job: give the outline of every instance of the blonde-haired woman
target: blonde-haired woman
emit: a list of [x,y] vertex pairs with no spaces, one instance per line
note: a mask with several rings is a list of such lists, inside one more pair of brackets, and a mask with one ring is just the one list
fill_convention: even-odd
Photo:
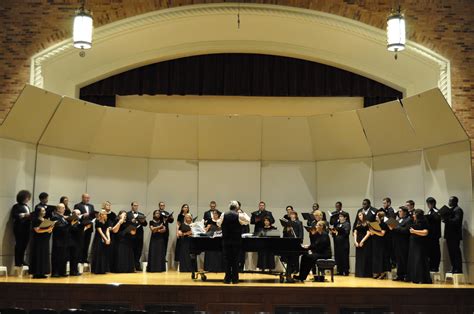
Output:
[[91,272],[95,274],[104,274],[110,271],[110,251],[109,253],[111,242],[110,227],[108,223],[107,224],[108,216],[106,210],[102,209],[99,213],[97,218],[95,222],[95,229],[96,231],[93,244],[92,253],[92,257]]

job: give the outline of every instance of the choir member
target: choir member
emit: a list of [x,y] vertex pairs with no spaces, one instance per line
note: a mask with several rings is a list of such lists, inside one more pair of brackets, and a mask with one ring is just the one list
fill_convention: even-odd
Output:
[[349,262],[349,237],[351,233],[351,226],[349,220],[349,214],[346,212],[341,210],[338,215],[338,219],[336,223],[331,229],[332,234],[334,242],[334,256],[337,267],[337,275],[348,276],[350,267]]
[[381,211],[382,209],[385,213],[385,217],[390,218],[396,218],[396,214],[394,210],[391,205],[392,202],[391,199],[392,198],[386,197],[382,199],[382,206]]
[[70,216],[72,213],[72,211],[69,206],[69,198],[66,196],[62,196],[58,202],[64,204],[65,208],[65,212],[64,215],[66,216]]
[[407,200],[405,204],[405,205],[408,209],[408,213],[409,217],[413,217],[413,215],[415,208],[415,202],[412,200]]
[[52,272],[52,277],[66,277],[66,267],[68,256],[68,250],[70,238],[70,228],[71,226],[64,215],[65,209],[65,205],[60,203],[56,206],[56,210],[52,214],[51,220],[56,221],[53,231],[53,238],[51,258]]
[[204,213],[203,218],[204,222],[209,221],[207,220],[212,220],[213,216],[213,211],[217,210],[217,205],[215,201],[211,201],[209,205],[210,209],[208,210]]
[[46,212],[46,218],[51,218],[54,210],[54,206],[48,206],[49,197],[48,193],[44,192],[41,192],[38,197],[40,202],[39,203],[35,205],[34,209],[35,213],[39,208],[45,208]]
[[132,244],[132,240],[136,233],[136,229],[132,222],[127,219],[127,213],[125,210],[121,210],[117,216],[117,221],[115,225],[112,230],[113,233],[115,233],[114,240],[115,241],[113,259],[113,271],[119,273],[132,273],[135,271],[135,267],[134,254]]
[[254,234],[258,234],[263,228],[264,227],[263,218],[265,217],[269,217],[269,219],[272,225],[275,221],[274,218],[271,212],[266,210],[266,206],[265,202],[261,201],[260,201],[258,206],[258,210],[251,213],[251,221],[250,223],[255,225],[254,230]]
[[[81,197],[81,202],[74,205],[74,209],[80,210],[81,214],[82,223],[86,226],[92,226],[91,222],[95,217],[95,211],[94,207],[90,202],[90,194],[84,193]],[[91,240],[93,229],[92,227],[87,227],[84,232],[81,251],[79,259],[81,263],[88,263],[89,248]]]
[[451,262],[452,268],[451,273],[462,273],[462,257],[460,247],[460,243],[462,239],[463,210],[458,206],[458,199],[455,195],[449,198],[448,204],[449,210],[447,215],[441,218],[445,224],[444,237],[446,240],[449,256]]
[[[289,226],[283,229],[283,237],[288,238],[298,238],[302,242],[304,237],[303,230],[303,226],[302,222],[298,218],[298,214],[293,210],[288,213],[289,217],[288,221],[290,222]],[[287,276],[286,281],[289,283],[295,282],[294,281],[291,275],[299,271],[299,256],[290,255],[288,256],[281,256],[281,260],[287,263],[287,267],[286,272]]]
[[[224,272],[223,257],[222,252],[218,251],[209,251],[205,252],[204,261],[204,270],[211,272]],[[217,222],[221,214],[221,212],[215,209],[212,213],[212,218],[209,220],[205,220],[205,230],[208,235],[212,237],[215,233],[221,231],[221,227],[217,226]]]
[[46,210],[44,207],[40,207],[32,216],[32,225],[33,231],[31,244],[30,251],[30,262],[29,273],[35,278],[46,278],[46,274],[50,274],[50,249],[49,242],[51,235],[52,231],[53,233],[54,224],[47,228],[40,228],[41,223],[45,220]]
[[[368,199],[364,199],[362,203],[362,208],[361,208],[357,211],[356,218],[360,212],[363,212],[368,222],[374,222],[376,219],[376,215],[377,209],[371,206],[371,201]],[[356,222],[354,222],[353,230],[355,227]]]
[[138,211],[139,206],[137,202],[131,202],[131,210],[127,214],[127,218],[136,228],[136,233],[132,240],[132,245],[134,253],[135,269],[138,271],[142,271],[142,268],[140,262],[141,257],[143,249],[144,232],[143,227],[146,227],[148,224],[146,218],[144,214]]
[[73,209],[68,217],[65,213],[66,218],[70,224],[69,233],[69,240],[67,250],[67,259],[69,262],[69,276],[80,276],[78,265],[80,260],[80,256],[83,243],[84,233],[85,229],[91,228],[91,223],[84,225],[80,218],[80,211],[77,209]]
[[349,216],[347,212],[343,211],[342,206],[342,202],[338,201],[335,204],[335,211],[332,212],[331,215],[329,222],[330,226],[334,226],[333,227],[338,224],[339,224],[339,219],[340,215],[344,213],[347,214],[347,219],[344,220],[350,224],[350,220]]
[[31,224],[30,215],[30,209],[28,203],[31,199],[31,193],[26,190],[22,190],[17,193],[16,198],[17,203],[12,207],[10,215],[13,221],[13,230],[15,241],[15,246],[14,250],[15,254],[15,266],[20,267],[27,264],[24,260],[26,248],[27,248],[30,236],[30,228]]
[[390,263],[390,254],[388,250],[386,237],[389,233],[389,229],[386,223],[385,211],[381,208],[376,215],[376,222],[380,225],[380,230],[377,230],[369,225],[370,227],[371,238],[372,246],[372,271],[374,279],[385,279],[389,270],[391,270]]
[[[386,241],[387,249],[389,253],[390,257],[390,262],[391,268],[395,268],[396,264],[395,252],[393,248],[393,243],[392,234],[391,232],[387,232],[384,237],[385,237]],[[385,214],[385,217],[394,219],[396,218],[396,214],[394,210],[391,205],[392,202],[390,197],[385,197],[382,201],[382,205],[381,210],[383,210]]]
[[289,205],[286,208],[286,213],[283,217],[283,219],[290,221],[290,215],[294,210],[293,206]]
[[153,213],[153,219],[149,222],[149,226],[152,233],[150,239],[147,268],[146,271],[149,272],[162,272],[166,271],[166,249],[165,236],[167,229],[164,223],[165,217],[162,216],[160,210],[155,210]]
[[165,245],[166,251],[168,247],[169,237],[169,230],[170,232],[169,224],[173,223],[174,221],[173,213],[170,213],[164,209],[166,206],[164,202],[159,202],[159,206],[160,216],[163,217],[163,225],[166,227],[164,235]]
[[[176,229],[177,235],[181,225],[184,221],[184,217],[188,214],[189,214],[190,209],[188,204],[183,204],[181,207],[180,213],[178,214],[177,221]],[[176,240],[175,253],[175,262],[179,262],[181,246],[181,237],[178,236]]]
[[407,276],[407,280],[416,283],[432,283],[429,268],[429,261],[427,252],[429,239],[427,237],[430,230],[422,209],[415,209],[412,217],[413,223],[409,230],[410,234],[409,247],[408,263]]
[[196,268],[191,259],[190,254],[190,238],[192,235],[193,219],[190,213],[185,214],[183,222],[179,224],[179,227],[177,232],[177,236],[180,241],[179,251],[177,252],[178,256],[179,264],[179,272],[191,272],[196,269]]
[[237,284],[239,281],[239,257],[241,256],[242,246],[242,226],[250,224],[250,217],[240,209],[240,202],[236,201],[231,201],[229,205],[229,210],[225,213],[221,215],[217,223],[218,226],[222,228],[222,239],[223,253],[225,261],[225,272],[224,283],[228,284],[232,283]]
[[112,211],[112,207],[111,202],[107,201],[106,201],[102,204],[101,208],[103,211],[104,209],[107,215],[107,220],[106,220],[109,227],[113,227],[117,218],[117,215]]
[[108,222],[108,215],[106,211],[102,209],[99,213],[95,221],[95,234],[92,249],[92,255],[91,272],[95,274],[104,274],[110,271],[110,253],[109,253],[111,242],[110,230],[111,228]]
[[324,214],[320,209],[313,211],[311,217],[312,218],[307,221],[307,226],[312,226],[316,224],[317,222],[322,221],[327,225]]
[[426,217],[429,226],[428,241],[428,248],[427,252],[429,257],[430,269],[431,272],[438,272],[441,258],[440,240],[441,236],[441,218],[436,207],[436,201],[433,197],[429,197],[426,199],[426,203],[428,210]]
[[302,246],[310,251],[303,255],[301,261],[300,272],[298,276],[294,276],[294,279],[304,282],[306,279],[310,271],[313,267],[318,259],[330,259],[332,254],[331,251],[330,239],[328,234],[326,231],[326,223],[322,221],[318,221],[314,227],[310,229],[310,245]]
[[365,211],[361,211],[359,210],[355,221],[353,230],[354,244],[356,248],[355,277],[372,277],[372,248],[370,238],[371,234],[369,230],[369,222],[365,213]]
[[397,266],[397,277],[393,279],[396,281],[405,281],[407,273],[408,254],[409,248],[409,241],[410,235],[409,230],[412,224],[412,220],[408,215],[408,208],[405,206],[400,206],[398,214],[398,224],[395,228],[389,227],[392,232],[393,248],[395,250],[395,254]]
[[[264,250],[258,252],[257,268],[261,269],[262,270],[270,270],[275,268],[275,255],[272,253]],[[268,233],[272,231],[277,229],[277,228],[273,226],[269,216],[267,216],[263,218],[263,227],[259,234],[259,236],[267,237],[267,233]]]

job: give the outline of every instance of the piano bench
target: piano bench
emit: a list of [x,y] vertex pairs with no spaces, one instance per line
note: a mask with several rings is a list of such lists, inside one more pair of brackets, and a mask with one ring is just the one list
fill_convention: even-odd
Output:
[[326,270],[330,270],[331,274],[331,282],[334,282],[334,274],[335,260],[333,259],[319,259],[316,261],[316,265],[318,269],[318,274],[320,275],[322,274],[324,278],[324,274]]

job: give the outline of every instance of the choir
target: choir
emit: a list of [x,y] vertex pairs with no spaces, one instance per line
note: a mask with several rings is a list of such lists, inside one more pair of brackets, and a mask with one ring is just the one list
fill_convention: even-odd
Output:
[[[286,215],[280,219],[283,229],[283,237],[299,238],[303,242],[305,228],[309,231],[310,244],[301,246],[307,250],[300,258],[293,256],[281,256],[288,269],[287,274],[296,274],[287,278],[287,282],[304,281],[318,260],[334,257],[338,275],[347,276],[350,271],[349,261],[350,241],[352,235],[355,248],[355,276],[384,279],[392,269],[396,267],[396,276],[393,280],[417,283],[431,283],[430,272],[439,272],[440,256],[441,223],[445,224],[444,232],[453,273],[462,273],[461,250],[463,211],[458,205],[458,197],[451,196],[447,205],[438,210],[435,198],[429,197],[426,201],[427,212],[415,208],[415,201],[409,200],[396,211],[392,208],[390,197],[383,198],[381,209],[374,208],[369,199],[364,199],[351,226],[349,213],[343,210],[342,202],[336,202],[334,211],[328,212],[329,220],[316,202],[312,205],[312,213],[302,213],[306,221],[305,226],[292,206],[286,206]],[[109,272],[124,273],[141,271],[141,260],[144,238],[144,228],[148,227],[151,231],[146,272],[163,272],[167,270],[166,265],[170,226],[174,221],[173,212],[167,212],[165,202],[160,202],[150,217],[139,211],[139,204],[132,201],[130,211],[122,210],[116,215],[112,210],[110,201],[104,202],[100,210],[95,209],[88,194],[83,194],[81,202],[69,209],[69,198],[62,196],[57,206],[48,205],[49,197],[47,193],[40,193],[39,202],[32,213],[28,205],[31,200],[31,192],[24,190],[17,193],[16,203],[11,210],[15,243],[15,266],[28,265],[24,260],[26,249],[30,246],[29,271],[33,278],[59,277],[80,275],[78,265],[89,261],[89,247],[92,239],[91,262],[91,273],[104,274]],[[232,248],[223,247],[223,252],[206,252],[204,260],[204,270],[212,272],[226,272],[226,282],[238,281],[238,271],[242,269],[245,256],[236,250],[236,236],[250,231],[248,224],[254,225],[253,235],[263,237],[274,236],[279,233],[272,212],[267,210],[265,202],[261,201],[257,208],[244,224],[240,202],[236,201],[233,207],[237,212],[230,211],[223,214],[217,208],[216,202],[212,200],[200,223],[191,215],[188,203],[183,205],[177,218],[175,258],[181,272],[189,272],[196,269],[189,255],[190,238],[197,232],[212,237],[221,235]],[[261,251],[258,255],[257,267],[262,270],[275,269],[275,258],[271,252]],[[230,224],[236,216],[233,232],[221,228]],[[333,241],[334,255],[331,249],[331,237]],[[65,269],[69,261],[69,274]],[[50,241],[52,237],[52,243],[50,255]]]

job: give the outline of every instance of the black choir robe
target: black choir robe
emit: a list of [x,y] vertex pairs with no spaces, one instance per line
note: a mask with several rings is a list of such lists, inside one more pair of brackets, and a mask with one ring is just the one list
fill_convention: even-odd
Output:
[[[88,263],[89,253],[89,249],[92,235],[93,231],[92,227],[84,231],[81,251],[80,252],[79,261],[82,263]],[[82,202],[74,205],[74,209],[78,209],[81,213],[81,215],[88,214],[81,219],[84,225],[89,224],[95,217],[95,212],[94,205],[90,204],[91,203],[86,204]]]

